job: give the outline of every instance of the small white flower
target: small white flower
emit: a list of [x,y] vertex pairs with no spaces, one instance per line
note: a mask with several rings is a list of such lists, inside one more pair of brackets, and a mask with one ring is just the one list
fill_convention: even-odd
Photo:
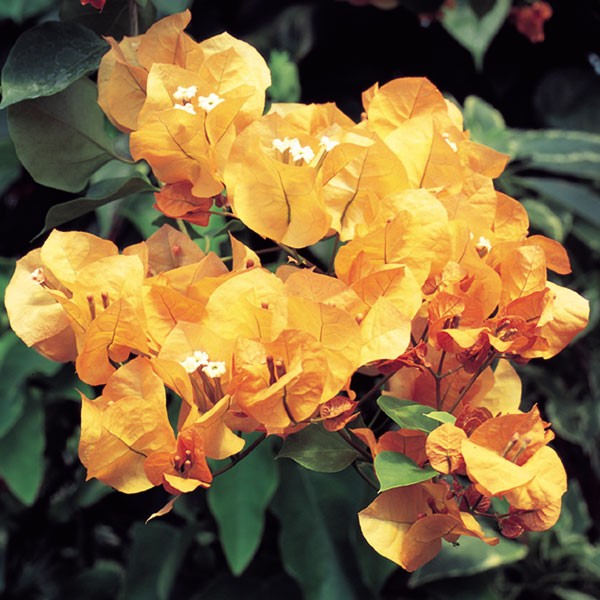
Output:
[[39,267],[30,273],[30,277],[33,282],[38,285],[41,285],[45,283],[46,279],[42,267]]
[[184,104],[175,104],[174,107],[175,109],[182,110],[190,114],[195,115],[196,115],[196,113],[192,105],[188,103]]
[[203,109],[207,112],[209,112],[225,100],[214,93],[210,93],[208,97],[202,96],[198,96],[198,106]]
[[209,362],[209,357],[207,353],[202,351],[195,351],[193,355],[193,358],[197,361],[199,365],[203,365],[204,366],[208,364]]
[[281,152],[282,153],[289,149],[290,147],[290,140],[287,136],[282,140],[276,137],[272,142],[272,147]]
[[290,153],[294,162],[298,162],[303,160],[307,163],[311,162],[315,156],[314,152],[310,146],[303,146],[305,147],[290,148]]
[[193,85],[189,87],[178,86],[177,90],[173,93],[173,98],[178,101],[191,101],[196,95],[198,90],[196,86]]
[[483,236],[480,236],[480,237],[477,244],[476,243],[476,248],[479,250],[484,250],[486,254],[489,253],[492,247],[490,240],[489,240]]
[[208,376],[212,378],[216,378],[220,377],[225,374],[226,370],[225,362],[219,361],[210,361],[207,365],[202,368],[202,372]]
[[322,136],[320,140],[320,144],[319,145],[324,148],[327,152],[331,151],[335,146],[339,145],[338,141],[331,140],[328,136]]

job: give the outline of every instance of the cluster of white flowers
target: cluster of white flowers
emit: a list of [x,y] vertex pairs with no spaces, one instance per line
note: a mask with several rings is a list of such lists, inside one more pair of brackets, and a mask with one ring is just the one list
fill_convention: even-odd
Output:
[[[196,97],[198,90],[197,86],[193,85],[188,87],[178,86],[177,90],[173,93],[173,98],[177,101],[174,105],[174,109],[182,110],[195,116],[196,112],[192,102]],[[208,112],[209,112],[225,100],[214,93],[211,93],[207,96],[198,96],[197,106]]]
[[275,149],[282,153],[282,154],[289,150],[289,154],[294,162],[298,162],[303,160],[307,163],[311,162],[316,155],[310,146],[302,146],[298,138],[290,138],[286,137],[282,140],[278,138],[273,140],[272,145]]
[[203,373],[212,378],[220,377],[226,373],[226,366],[224,362],[220,361],[210,361],[208,354],[202,351],[196,351],[179,363],[183,366],[187,373],[195,373],[201,366]]

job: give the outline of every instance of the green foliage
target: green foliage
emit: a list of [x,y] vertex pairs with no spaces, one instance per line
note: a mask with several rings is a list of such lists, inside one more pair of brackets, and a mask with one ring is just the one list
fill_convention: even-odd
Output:
[[127,176],[102,180],[90,186],[84,197],[79,198],[51,207],[46,216],[45,223],[40,235],[72,220],[95,210],[100,207],[120,199],[144,192],[156,191],[156,189],[144,176],[131,177]]
[[86,79],[80,79],[58,94],[21,102],[8,108],[9,129],[19,158],[34,180],[43,185],[77,193],[85,186],[93,173],[101,166],[116,156],[111,138],[107,132],[104,115],[97,103],[97,92],[95,84]]
[[91,31],[75,23],[47,22],[36,27],[26,30],[14,45],[2,70],[2,96],[1,109],[24,100],[53,95],[63,90],[82,77],[96,70],[103,55],[109,48],[108,44]]
[[[442,411],[436,411],[436,409],[408,400],[399,399],[389,395],[383,395],[376,402],[383,412],[402,428],[424,431],[428,433],[437,427],[440,422],[451,422],[450,415],[446,416]],[[434,413],[434,416],[429,416],[429,413]]]
[[[238,465],[216,478],[207,494],[208,505],[219,527],[219,538],[229,566],[233,574],[238,576],[245,570],[257,551],[263,535],[266,510],[278,487],[278,472],[272,447],[272,440],[263,443]],[[252,442],[256,435],[248,437],[248,443]]]
[[287,437],[277,458],[289,458],[306,468],[315,471],[331,473],[342,471],[358,458],[360,454],[343,440],[339,434],[325,430],[321,424],[313,424],[303,429],[294,435]]
[[180,12],[191,7],[193,0],[152,0],[152,2],[159,13],[164,15],[173,14]]
[[493,39],[507,17],[511,6],[511,0],[496,0],[495,5],[482,15],[474,10],[472,4],[466,0],[457,0],[455,7],[444,11],[442,23],[446,30],[463,46],[471,53],[477,69],[482,70],[485,54]]
[[0,20],[5,19],[10,19],[20,24],[25,20],[38,15],[50,9],[54,4],[55,0],[30,0],[26,1],[20,0],[3,0],[0,6]]
[[375,470],[380,483],[380,493],[393,488],[402,487],[430,480],[439,473],[428,466],[421,468],[417,465],[408,457],[398,452],[392,452],[384,451],[376,455],[375,462]]
[[300,85],[298,69],[297,65],[291,60],[288,51],[272,50],[269,59],[269,67],[271,71],[272,83],[268,91],[269,96],[273,102],[298,102],[300,99]]

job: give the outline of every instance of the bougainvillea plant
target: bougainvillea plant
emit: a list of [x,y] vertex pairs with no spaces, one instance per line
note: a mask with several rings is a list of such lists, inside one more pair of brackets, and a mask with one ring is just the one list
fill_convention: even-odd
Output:
[[[153,516],[164,516],[183,494],[202,493],[216,477],[245,458],[268,436],[323,452],[344,445],[344,460],[379,494],[357,515],[364,538],[375,550],[410,572],[432,559],[446,543],[469,535],[493,546],[499,539],[550,528],[558,518],[567,480],[560,458],[548,444],[555,437],[537,408],[520,411],[520,379],[512,365],[555,356],[587,325],[589,303],[575,292],[549,281],[546,273],[569,274],[569,259],[560,243],[528,232],[528,216],[518,201],[494,190],[493,179],[501,174],[509,157],[470,140],[459,111],[425,78],[396,79],[363,92],[363,117],[357,124],[332,104],[271,104],[265,112],[265,92],[271,80],[266,62],[253,47],[225,33],[198,43],[185,33],[189,11],[159,20],[145,34],[112,40],[98,71],[98,103],[114,127],[128,137],[131,158],[149,164],[158,211],[171,220],[145,241],[119,249],[114,243],[85,232],[53,230],[42,246],[22,258],[6,291],[6,306],[12,328],[28,346],[55,361],[74,361],[80,381],[101,388],[94,399],[82,394],[80,456],[88,475],[126,494],[163,486],[166,505]],[[191,226],[204,228],[215,213],[286,255],[288,261],[262,266],[263,246],[253,248],[231,235],[226,256],[204,251],[188,236]],[[323,262],[309,258],[317,245],[330,253]],[[213,467],[222,459],[232,460],[224,467]]]

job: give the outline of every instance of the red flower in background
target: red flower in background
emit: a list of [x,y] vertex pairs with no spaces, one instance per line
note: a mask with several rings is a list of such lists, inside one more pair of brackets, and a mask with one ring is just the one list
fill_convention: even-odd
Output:
[[529,6],[517,7],[512,8],[510,13],[511,21],[515,26],[519,32],[528,37],[532,43],[536,43],[544,41],[544,23],[551,18],[553,11],[551,7],[548,3],[542,1],[538,1]]
[[104,7],[106,0],[81,0],[81,5],[85,5],[90,4],[95,8],[101,11]]

